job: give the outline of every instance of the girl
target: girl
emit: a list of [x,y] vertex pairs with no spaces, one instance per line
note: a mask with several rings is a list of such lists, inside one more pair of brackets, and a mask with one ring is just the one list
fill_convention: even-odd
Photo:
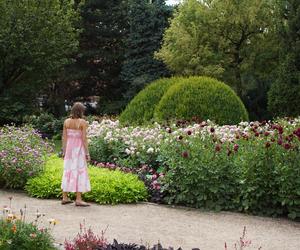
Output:
[[87,192],[91,190],[89,178],[87,171],[87,161],[90,161],[90,157],[89,153],[86,133],[87,127],[87,122],[83,118],[85,107],[82,103],[76,102],[73,106],[71,110],[71,114],[69,118],[64,121],[63,132],[63,146],[64,168],[62,183],[61,187],[63,191],[63,195],[62,204],[68,204],[73,202],[68,197],[68,192],[76,192],[76,197],[75,206],[89,206],[89,204],[82,201],[81,193]]

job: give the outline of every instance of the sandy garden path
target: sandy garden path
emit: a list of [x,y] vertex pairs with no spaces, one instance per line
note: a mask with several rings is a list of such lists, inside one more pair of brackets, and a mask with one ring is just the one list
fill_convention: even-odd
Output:
[[234,249],[233,245],[239,238],[245,225],[247,228],[247,238],[252,239],[252,249],[256,249],[261,245],[263,250],[300,250],[300,223],[282,219],[266,218],[226,212],[217,213],[185,208],[173,208],[168,206],[164,206],[145,203],[129,205],[118,205],[114,206],[93,204],[89,207],[75,207],[74,204],[62,206],[58,200],[45,200],[30,198],[24,193],[12,192],[0,190],[0,207],[9,204],[8,196],[13,196],[12,206],[16,212],[26,204],[28,208],[28,220],[32,219],[37,209],[41,212],[46,214],[46,218],[54,218],[60,221],[53,230],[53,234],[57,242],[64,242],[64,238],[71,238],[75,236],[79,230],[79,224],[85,219],[86,225],[91,227],[95,231],[100,232],[107,228],[106,237],[110,240],[116,238],[119,242],[130,243],[156,244],[159,240],[165,247],[172,246],[176,248],[180,246],[185,250],[197,247],[203,250],[224,250],[224,241],[228,243],[230,249]]

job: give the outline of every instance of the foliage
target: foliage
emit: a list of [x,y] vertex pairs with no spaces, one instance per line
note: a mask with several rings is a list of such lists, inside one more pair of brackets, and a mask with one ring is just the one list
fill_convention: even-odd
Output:
[[300,97],[300,63],[299,65],[300,57],[300,5],[299,1],[291,0],[286,1],[279,1],[281,19],[278,25],[278,29],[280,44],[280,58],[277,77],[276,81],[273,83],[269,92],[268,107],[271,113],[275,116],[296,116],[300,114],[300,105],[299,101]]
[[[229,210],[274,216],[287,215],[291,218],[300,218],[299,201],[300,180],[299,176],[300,125],[300,120],[298,118],[281,120],[270,122],[243,122],[237,125],[226,125],[220,126],[208,121],[198,122],[190,124],[185,121],[179,121],[168,126],[155,125],[146,127],[121,127],[118,121],[103,120],[99,123],[95,122],[89,127],[88,136],[95,144],[99,140],[99,148],[103,147],[119,153],[110,158],[110,163],[101,162],[95,163],[100,167],[137,173],[146,184],[154,202],[160,201],[164,198],[165,202],[219,210]],[[132,164],[129,169],[124,167],[125,160]],[[126,146],[119,148],[115,141]]]
[[166,160],[167,169],[163,185],[163,189],[167,191],[167,202],[172,203],[187,204],[191,206],[220,210],[236,210],[249,212],[260,215],[265,214],[270,216],[279,215],[287,215],[293,219],[299,217],[299,190],[300,186],[299,177],[299,166],[300,128],[293,131],[294,125],[299,127],[299,123],[284,128],[277,124],[263,124],[253,124],[247,133],[234,133],[235,139],[228,141],[218,140],[213,128],[210,136],[200,139],[195,137],[185,140],[175,140],[162,147],[161,153]]
[[248,120],[248,114],[243,104],[230,87],[212,78],[202,77],[191,77],[180,81],[179,81],[168,89],[161,99],[154,112],[154,116],[156,120],[185,119],[190,119],[194,117],[199,117],[204,120],[210,119],[214,121],[218,124],[236,124],[242,121]]
[[59,139],[62,133],[63,127],[63,120],[66,118],[56,119],[53,114],[47,113],[42,113],[39,115],[24,116],[24,122],[31,125],[32,126],[44,137],[51,138],[54,136],[58,139]]
[[44,141],[38,133],[30,127],[27,126],[18,128],[11,126],[7,126],[0,129],[0,182],[4,187],[9,188],[22,189],[28,179],[41,173],[43,169],[45,161],[45,157],[52,151],[52,147],[48,142]]
[[[91,183],[92,191],[84,194],[83,197],[88,201],[93,201],[102,204],[130,203],[145,200],[147,193],[145,186],[137,177],[131,174],[125,174],[118,171],[110,171],[106,169],[100,169],[96,167],[89,167],[88,171],[89,173]],[[61,182],[63,161],[54,156],[48,160],[44,173],[37,177],[30,179],[27,183],[26,188],[25,188],[29,195],[40,198],[57,198],[62,196],[61,187]]]
[[[28,250],[55,250],[52,237],[50,233],[51,228],[39,228],[38,225],[42,217],[42,214],[37,213],[36,218],[34,222],[28,223],[25,221],[26,211],[26,205],[24,209],[20,209],[20,216],[15,215],[11,207],[5,206],[3,210],[3,214],[0,218],[0,250],[13,250],[17,249]],[[53,219],[53,225],[57,222]],[[9,199],[12,200],[12,197]]]
[[[37,94],[62,67],[70,62],[70,55],[77,50],[78,44],[77,38],[79,30],[74,28],[74,24],[78,19],[78,14],[75,12],[71,1],[59,0],[38,2],[33,0],[8,1],[0,1],[0,55],[1,59],[0,66],[0,96],[7,99],[3,104],[1,101],[1,110],[4,104],[4,110],[10,104],[13,108],[7,116],[0,119],[14,122],[13,115],[18,115],[18,111],[26,111],[28,106],[32,106]],[[19,97],[18,106],[17,107],[11,99],[16,98],[15,92],[18,92],[18,96],[26,97],[21,101]]]
[[120,122],[124,124],[141,124],[149,122],[153,120],[154,109],[159,102],[162,97],[171,85],[172,85],[179,81],[181,78],[174,77],[170,78],[164,78],[157,80],[150,84],[143,90],[131,101],[123,112],[120,116]]
[[276,76],[279,46],[276,27],[276,23],[281,19],[277,14],[277,1],[259,0],[250,1],[246,0],[237,1],[225,0],[209,1],[188,0],[181,3],[170,20],[170,26],[165,30],[162,47],[155,55],[158,59],[162,60],[175,75],[193,76],[210,76],[229,84],[243,101],[250,115],[251,120],[258,120],[270,119],[267,109],[267,93]]
[[78,8],[81,18],[81,26],[83,31],[79,38],[79,52],[74,57],[74,63],[65,69],[66,71],[62,79],[58,79],[58,82],[64,82],[65,86],[71,85],[73,91],[69,91],[64,95],[70,100],[80,97],[86,98],[90,96],[101,96],[99,109],[100,113],[115,112],[121,108],[117,105],[108,110],[107,104],[118,101],[122,96],[121,91],[124,87],[120,79],[120,73],[124,57],[125,49],[124,40],[128,31],[128,24],[126,12],[127,6],[127,1],[119,0],[114,1],[106,0],[101,1],[97,0],[84,1]]
[[129,100],[136,95],[136,93],[145,87],[145,85],[157,79],[169,75],[163,63],[153,58],[154,53],[160,46],[160,44],[164,30],[168,24],[168,19],[170,16],[171,8],[166,5],[164,1],[151,1],[151,2],[144,0],[129,0],[127,12],[128,19],[129,31],[125,41],[126,46],[125,59],[122,66],[121,77],[122,79],[128,87],[125,94],[125,98]]

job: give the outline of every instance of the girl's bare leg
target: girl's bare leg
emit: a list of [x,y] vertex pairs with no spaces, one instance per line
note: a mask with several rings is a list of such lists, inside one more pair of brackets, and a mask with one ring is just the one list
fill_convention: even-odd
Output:
[[76,202],[82,202],[81,192],[77,192],[76,195]]
[[68,192],[63,192],[63,199],[64,201],[68,200]]
[[76,205],[79,206],[89,206],[89,204],[83,201],[82,200],[81,192],[77,192],[76,195]]

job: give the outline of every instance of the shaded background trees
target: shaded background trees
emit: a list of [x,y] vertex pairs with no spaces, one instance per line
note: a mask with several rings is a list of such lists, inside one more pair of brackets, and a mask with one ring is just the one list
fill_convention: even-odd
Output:
[[118,114],[137,93],[152,81],[161,77],[175,75],[202,75],[216,77],[234,88],[245,104],[252,120],[268,119],[274,116],[299,115],[299,77],[299,25],[299,0],[255,0],[251,1],[215,0],[187,0],[178,6],[169,6],[162,0],[96,0],[14,1],[2,0],[0,4],[1,15],[0,20],[0,123],[21,122],[24,115],[41,111],[39,105],[42,104],[42,111],[47,111],[61,117],[66,114],[65,105],[77,100],[86,101],[96,96],[98,101],[98,107],[92,111],[97,114]]

